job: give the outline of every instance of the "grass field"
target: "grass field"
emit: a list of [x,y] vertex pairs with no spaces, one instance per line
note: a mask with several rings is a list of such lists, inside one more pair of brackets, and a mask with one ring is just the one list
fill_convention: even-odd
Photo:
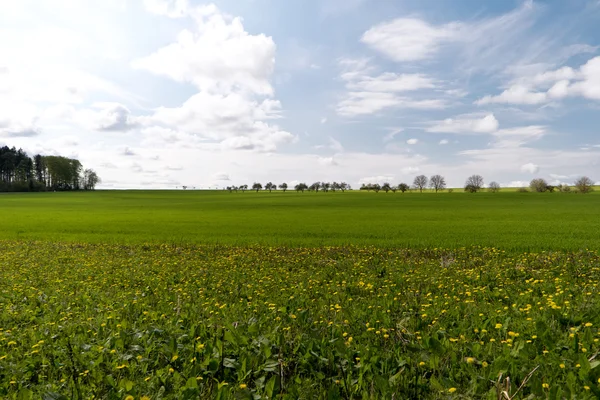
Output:
[[2,194],[0,202],[0,398],[16,400],[108,399],[113,400],[216,399],[589,399],[600,398],[600,195],[514,193],[444,194],[341,193],[113,192],[89,193]]
[[600,245],[600,195],[518,193],[480,194],[471,195],[462,193],[418,194],[348,192],[344,193],[255,193],[149,191],[102,191],[91,193],[0,194],[0,239],[65,241],[107,243],[215,243],[239,245],[253,244],[299,246],[341,245],[352,244],[419,248],[436,247],[456,248],[477,245],[496,247],[511,251],[599,249]]

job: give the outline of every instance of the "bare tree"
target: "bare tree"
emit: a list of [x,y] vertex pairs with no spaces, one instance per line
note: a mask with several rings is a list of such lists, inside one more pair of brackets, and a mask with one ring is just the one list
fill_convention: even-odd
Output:
[[446,182],[444,177],[440,175],[435,175],[430,178],[430,187],[434,189],[436,193],[441,190],[444,190],[446,187]]
[[492,181],[489,185],[488,191],[494,193],[496,193],[500,191],[501,189],[500,184],[494,181]]
[[535,178],[537,179],[533,179],[530,183],[530,187],[532,191],[541,193],[542,192],[546,192],[548,189],[548,184],[544,179],[540,178]]
[[279,188],[283,190],[284,193],[288,188],[288,184],[287,183],[283,183],[279,185]]
[[416,177],[415,178],[413,182],[414,187],[420,190],[421,193],[427,186],[428,182],[428,178],[424,175],[420,175]]
[[583,193],[588,193],[593,191],[593,186],[594,182],[588,177],[584,176],[580,178],[575,182],[575,186],[578,192]]
[[471,175],[467,180],[465,184],[465,191],[472,193],[475,193],[481,190],[484,185],[484,180],[482,176],[480,175]]

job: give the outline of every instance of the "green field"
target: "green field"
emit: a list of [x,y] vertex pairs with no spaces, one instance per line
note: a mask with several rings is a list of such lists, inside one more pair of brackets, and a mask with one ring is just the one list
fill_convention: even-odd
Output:
[[100,191],[89,193],[0,194],[0,399],[17,400],[109,399],[114,400],[221,399],[600,399],[600,196],[559,193],[387,193],[258,193],[139,191]]
[[600,195],[595,193],[588,195],[553,193],[482,193],[471,195],[462,193],[418,194],[348,192],[344,193],[247,192],[243,193],[188,191],[101,191],[93,193],[0,194],[0,239],[39,240],[108,243],[215,243],[239,245],[253,244],[299,246],[342,245],[351,244],[421,248],[434,247],[456,248],[476,245],[496,247],[511,251],[599,249],[600,245]]

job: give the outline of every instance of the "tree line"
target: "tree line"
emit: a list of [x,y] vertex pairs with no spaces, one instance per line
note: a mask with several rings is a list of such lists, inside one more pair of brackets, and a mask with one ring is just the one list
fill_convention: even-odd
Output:
[[[412,190],[422,192],[428,188],[436,192],[447,190],[451,192],[453,188],[447,188],[446,179],[441,175],[437,174],[430,177],[423,175],[415,176],[412,186],[406,183],[401,183],[397,185],[393,185],[387,182],[382,184],[376,183],[366,183],[361,185],[360,190],[378,192],[382,191],[387,192],[395,192],[399,191],[403,193]],[[561,192],[567,192],[574,191],[582,193],[588,193],[593,191],[593,182],[589,177],[585,177],[578,178],[573,187],[564,184],[556,186],[550,185],[543,179],[538,178],[531,181],[530,186],[531,190],[537,192],[553,192],[557,190]],[[297,184],[292,188],[298,192],[318,192],[341,191],[352,190],[351,186],[344,182],[316,182],[309,185],[302,183]],[[232,192],[252,190],[258,192],[262,190],[268,190],[269,192],[279,189],[284,192],[291,188],[286,182],[278,185],[271,182],[266,183],[264,186],[260,183],[256,182],[251,186],[247,185],[235,186],[228,186],[224,189]],[[464,189],[465,192],[476,193],[485,189],[484,178],[480,175],[472,175],[465,180]],[[499,192],[501,188],[500,184],[494,181],[487,186],[488,191],[494,193]],[[526,188],[520,188],[519,191],[530,191]]]
[[78,190],[94,190],[96,185],[102,181],[93,169],[84,169],[79,160],[60,156],[43,156],[38,154],[31,158],[22,149],[10,148],[4,145],[0,150],[0,192],[46,191],[51,190],[59,191]]
[[258,192],[262,190],[267,190],[270,192],[279,189],[284,192],[292,189],[298,192],[302,192],[306,191],[313,192],[319,192],[340,191],[344,192],[347,190],[352,190],[351,186],[344,182],[339,183],[337,182],[322,182],[318,181],[308,185],[305,183],[299,183],[291,187],[285,182],[278,185],[271,182],[266,183],[264,186],[260,183],[256,182],[251,186],[247,185],[235,186],[228,186],[224,189],[230,192],[246,191],[250,190]]

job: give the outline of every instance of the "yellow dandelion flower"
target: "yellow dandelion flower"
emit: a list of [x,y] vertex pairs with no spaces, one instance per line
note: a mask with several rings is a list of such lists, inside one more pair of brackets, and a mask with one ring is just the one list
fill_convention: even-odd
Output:
[[453,393],[457,391],[457,389],[453,387],[449,389],[448,390],[449,393]]
[[247,385],[245,384],[240,384],[239,386],[240,390],[241,388],[242,390],[247,388]]

